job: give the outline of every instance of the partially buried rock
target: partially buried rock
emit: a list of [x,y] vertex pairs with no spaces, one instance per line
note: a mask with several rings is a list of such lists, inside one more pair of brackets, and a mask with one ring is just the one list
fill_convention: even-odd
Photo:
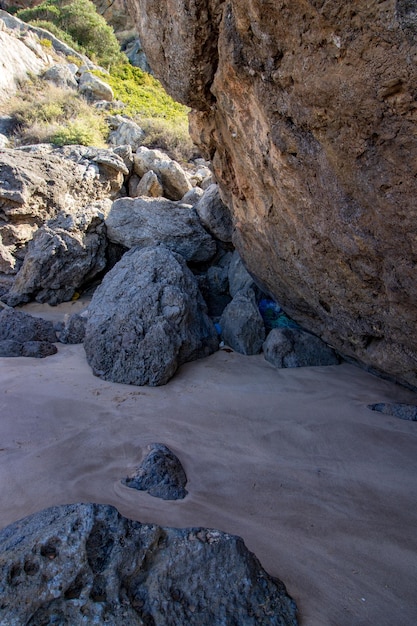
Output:
[[146,491],[151,495],[166,500],[174,500],[183,499],[187,494],[185,487],[187,480],[185,472],[179,459],[165,444],[153,443],[148,446],[149,452],[135,472],[124,481],[127,486],[142,491]]
[[307,332],[300,329],[290,328],[274,328],[269,334],[263,346],[264,358],[278,368],[287,368],[311,366],[324,366],[339,364],[339,358],[332,348],[327,345],[319,338]]
[[383,414],[396,417],[404,420],[417,421],[417,405],[412,405],[400,403],[377,403],[369,405],[367,407],[373,411],[379,412]]
[[76,626],[87,624],[116,624],[134,626],[146,624],[157,626],[211,626],[231,623],[248,626],[297,626],[296,607],[281,581],[268,575],[254,555],[248,551],[242,539],[219,531],[200,528],[182,529],[164,528],[123,518],[112,506],[92,504],[76,504],[51,508],[14,523],[0,532],[0,624],[39,626],[49,624],[70,624]]
[[135,248],[125,254],[106,276],[94,295],[90,304],[84,345],[88,361],[95,375],[110,381],[130,384],[155,386],[167,383],[181,364],[210,354],[218,349],[218,341],[215,328],[207,313],[206,305],[199,291],[197,281],[187,266],[183,257],[170,251],[162,245],[140,249]]
[[8,308],[0,311],[0,356],[5,357],[12,357],[21,356],[41,358],[55,354],[58,350],[54,344],[57,340],[55,331],[52,322],[40,318],[34,317],[21,311],[17,311]]

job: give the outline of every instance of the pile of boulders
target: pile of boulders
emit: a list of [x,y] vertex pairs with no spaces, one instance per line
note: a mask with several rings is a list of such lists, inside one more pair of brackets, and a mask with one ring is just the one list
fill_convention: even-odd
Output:
[[[56,328],[58,340],[65,343],[84,341],[87,359],[96,375],[111,381],[140,385],[159,385],[167,383],[181,364],[211,354],[224,344],[245,355],[259,354],[263,349],[266,359],[278,367],[335,364],[339,357],[317,338],[297,327],[254,281],[233,245],[233,219],[222,200],[207,163],[201,160],[185,168],[161,151],[124,144],[108,150],[72,146],[59,149],[46,145],[0,150],[0,165],[4,173],[0,186],[2,205],[0,212],[0,287],[2,301],[11,308],[32,300],[53,305],[70,300],[94,283],[99,284],[86,311],[78,313]],[[9,336],[5,329],[1,354],[11,356],[28,354],[27,349],[17,347],[18,338]],[[45,348],[36,356],[47,356]]]

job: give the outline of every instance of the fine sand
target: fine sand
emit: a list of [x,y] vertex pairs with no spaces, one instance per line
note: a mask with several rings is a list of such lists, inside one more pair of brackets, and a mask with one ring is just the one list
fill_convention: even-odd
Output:
[[[26,358],[0,358],[0,528],[28,514],[56,504],[90,501],[115,505],[123,515],[145,522],[177,527],[204,526],[241,535],[269,573],[282,579],[299,607],[299,622],[304,626],[415,626],[417,620],[417,424],[370,411],[366,404],[378,402],[405,402],[417,404],[417,395],[345,363],[340,366],[276,370],[260,356],[248,357],[222,350],[206,359],[184,365],[166,386],[154,388],[114,384],[95,378],[86,362],[83,347],[58,345],[58,354],[41,360]],[[124,486],[120,481],[136,467],[150,442],[164,442],[180,457],[188,477],[188,496],[182,501],[163,501]],[[62,308],[50,309],[50,317],[59,317]],[[32,304],[31,313],[42,311]]]

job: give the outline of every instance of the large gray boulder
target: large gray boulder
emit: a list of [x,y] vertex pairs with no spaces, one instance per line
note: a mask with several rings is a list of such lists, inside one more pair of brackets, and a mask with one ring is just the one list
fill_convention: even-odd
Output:
[[146,148],[142,146],[137,151],[134,157],[134,169],[137,175],[141,177],[151,169],[157,174],[161,181],[164,189],[164,196],[172,200],[180,200],[192,187],[189,176],[177,162],[173,160],[163,152],[159,150]]
[[254,555],[248,551],[242,539],[219,531],[201,528],[175,529],[146,524],[124,518],[111,506],[92,504],[72,504],[48,509],[14,523],[0,532],[0,623],[11,626],[55,624],[77,626],[88,624],[175,626],[210,626],[233,623],[248,626],[297,626],[296,607],[281,581],[268,575]]
[[236,294],[233,299],[225,308],[219,321],[224,342],[238,352],[247,355],[252,355],[257,354],[261,351],[263,343],[265,339],[265,328],[263,320],[258,308],[253,290],[249,289],[246,291],[241,291]]
[[103,270],[106,265],[106,249],[107,243],[104,219],[111,206],[111,200],[102,200],[83,208],[72,215],[61,215],[38,229],[29,245],[23,264],[7,297],[7,303],[12,306],[34,299],[54,305],[72,298],[76,290]]
[[300,329],[290,328],[273,328],[269,334],[263,346],[264,358],[278,368],[287,368],[311,366],[325,366],[338,364],[340,362],[338,357],[334,350],[319,338],[307,332]]
[[192,207],[174,202],[164,198],[141,198],[120,198],[113,203],[110,213],[106,219],[107,235],[110,241],[131,248],[137,246],[142,247],[162,243],[168,248],[182,255],[187,261],[202,262],[209,260],[216,253],[216,246],[215,242],[202,226],[197,214]]
[[95,375],[110,381],[130,384],[155,386],[167,383],[181,364],[210,354],[218,349],[218,341],[213,323],[207,315],[204,301],[199,291],[197,282],[182,256],[173,253],[163,246],[140,249],[136,248],[126,253],[105,277],[100,287],[96,291],[90,304],[84,344],[88,361]]
[[233,225],[230,211],[226,205],[221,201],[218,184],[212,184],[206,190],[201,198],[195,206],[195,208],[203,224],[212,235],[223,242],[232,242]]

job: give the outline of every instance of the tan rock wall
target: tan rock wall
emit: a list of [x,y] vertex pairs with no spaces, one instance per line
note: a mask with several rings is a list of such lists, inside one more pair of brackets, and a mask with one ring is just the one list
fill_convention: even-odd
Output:
[[174,96],[195,108],[191,122],[194,137],[212,159],[215,172],[235,219],[235,242],[249,269],[299,323],[316,333],[346,355],[417,387],[417,294],[416,265],[417,257],[416,184],[417,170],[416,109],[417,13],[413,2],[362,0],[349,4],[338,0],[246,1],[210,2],[173,0],[159,4],[146,0],[129,0],[135,5],[143,44],[154,70]]

